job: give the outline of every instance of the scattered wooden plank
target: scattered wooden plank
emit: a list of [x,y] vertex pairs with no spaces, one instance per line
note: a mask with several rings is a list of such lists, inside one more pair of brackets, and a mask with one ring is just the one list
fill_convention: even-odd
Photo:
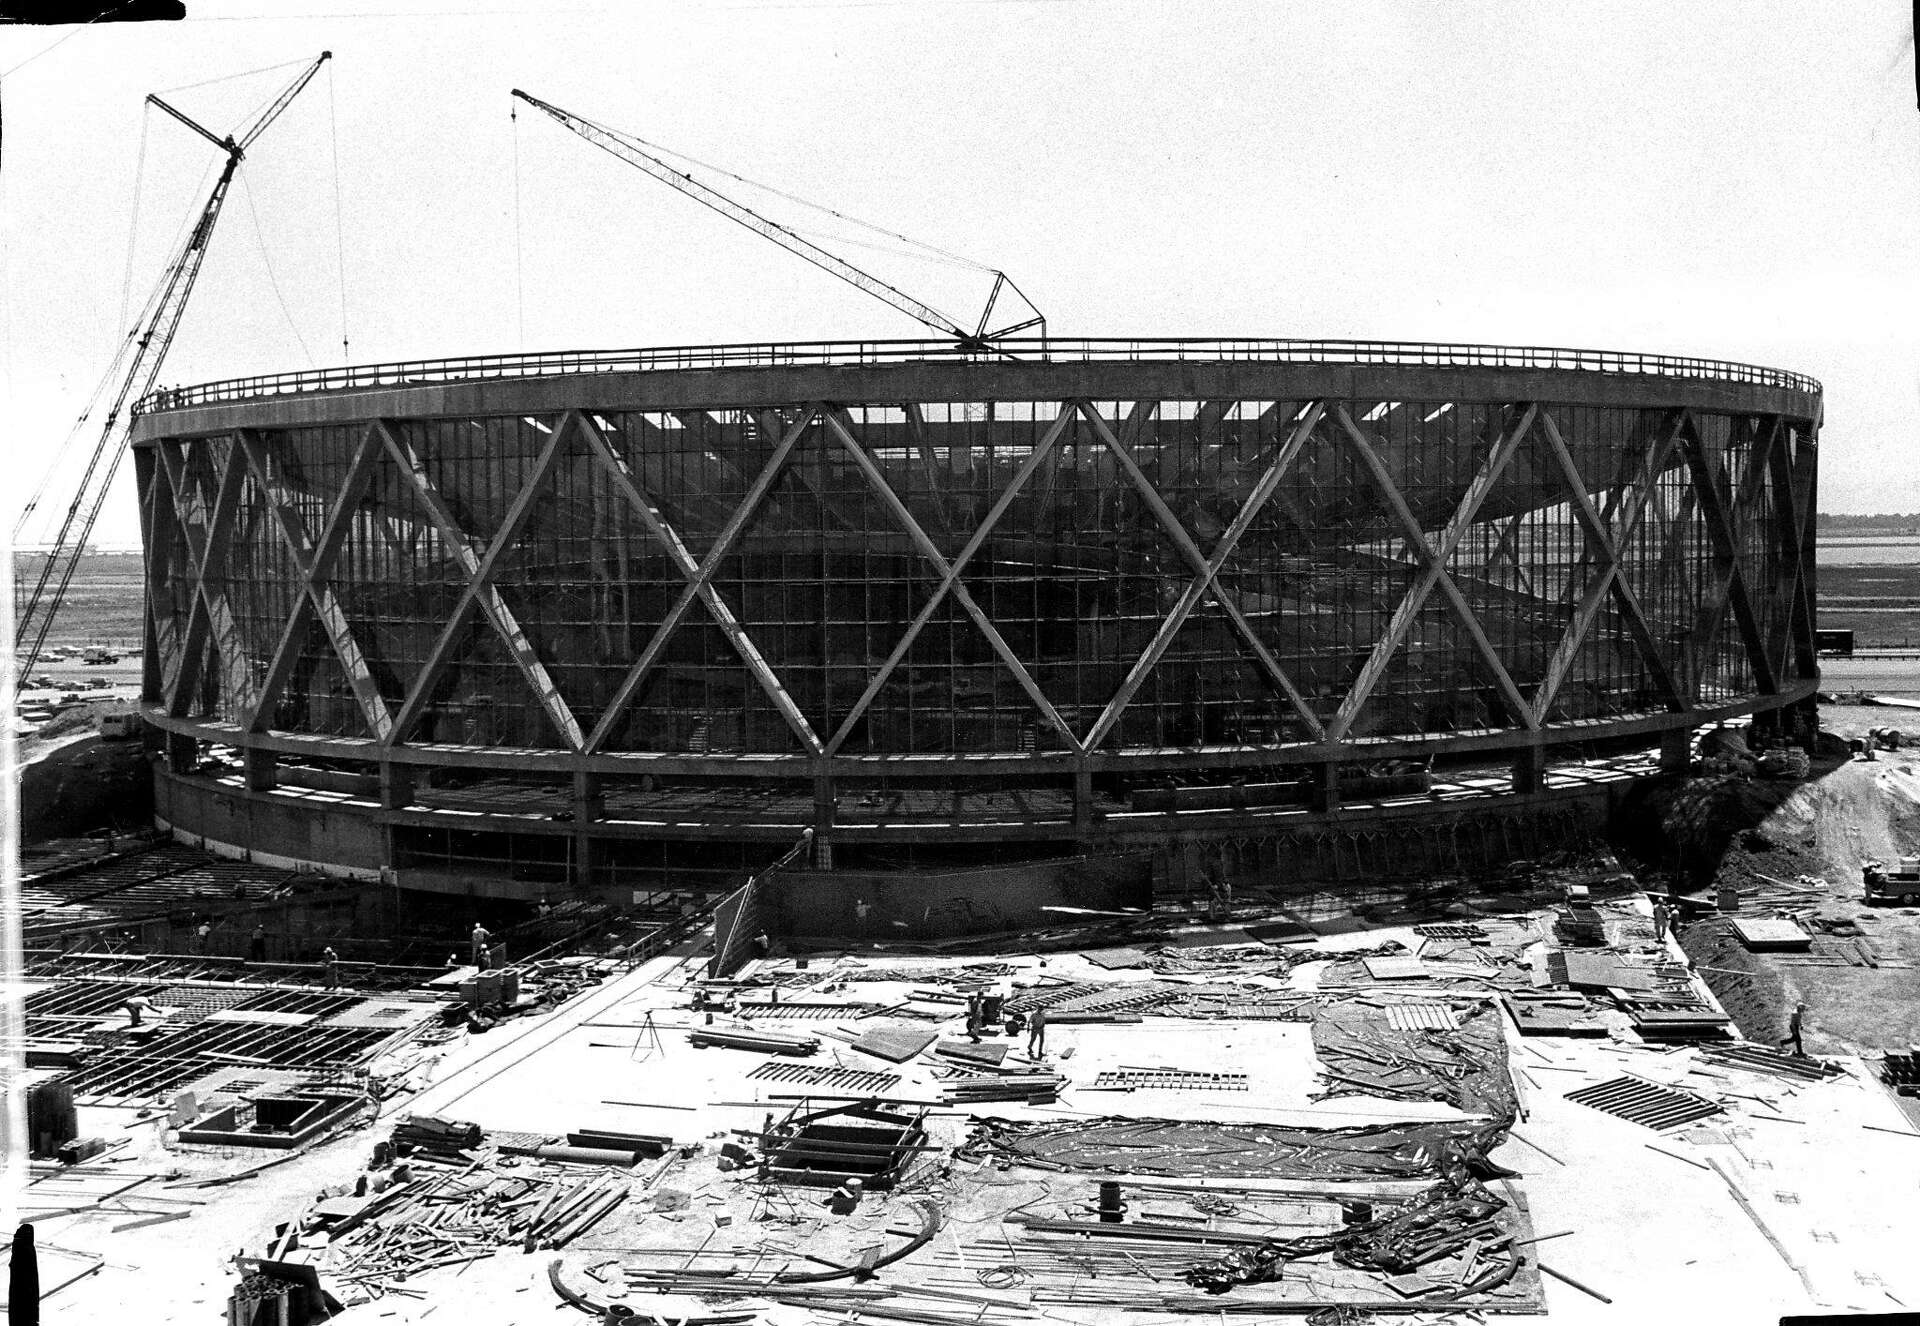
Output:
[[1610,1297],[1570,1276],[1536,1260],[1536,1266],[1541,1272],[1574,1288],[1606,1304],[1614,1302]]

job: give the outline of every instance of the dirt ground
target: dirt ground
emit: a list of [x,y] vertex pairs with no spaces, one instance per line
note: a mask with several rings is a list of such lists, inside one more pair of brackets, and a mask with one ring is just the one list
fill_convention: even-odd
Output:
[[[1920,852],[1920,749],[1903,749],[1820,768],[1749,828],[1735,833],[1712,882],[1745,889],[1795,883],[1804,875],[1825,881],[1825,895],[1793,910],[1804,924],[1813,923],[1817,936],[1812,954],[1756,954],[1748,952],[1721,919],[1709,918],[1686,927],[1681,938],[1693,962],[1703,967],[1716,995],[1751,1040],[1776,1042],[1785,1036],[1787,1011],[1797,1002],[1806,1003],[1805,1044],[1811,1054],[1904,1050],[1920,1041],[1920,998],[1915,997],[1916,971],[1920,971],[1920,908],[1864,904],[1860,862]],[[1873,706],[1822,706],[1822,729],[1842,738],[1861,737],[1869,727],[1904,726],[1920,738],[1920,713]],[[1819,922],[1857,925],[1860,935],[1820,936]],[[1846,953],[1857,937],[1877,966],[1856,965]]]

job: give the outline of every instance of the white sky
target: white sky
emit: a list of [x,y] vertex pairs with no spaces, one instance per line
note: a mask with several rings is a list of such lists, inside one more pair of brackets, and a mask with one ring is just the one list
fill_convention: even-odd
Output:
[[[136,308],[209,182],[217,152],[141,101],[145,94],[334,51],[334,62],[250,154],[161,381],[179,383],[342,362],[333,123],[352,361],[545,349],[918,335],[917,324],[723,220],[523,107],[517,134],[521,240],[516,247],[512,88],[1008,270],[1066,336],[1319,336],[1628,348],[1752,361],[1814,373],[1828,388],[1820,503],[1825,511],[1920,511],[1920,329],[1920,114],[1915,107],[1910,9],[1905,3],[1327,4],[1038,0],[689,4],[340,3],[188,0],[194,21],[84,29],[1,28],[0,377],[10,407],[0,506],[19,502],[63,440],[128,326],[121,313],[136,181],[141,181],[132,283]],[[847,248],[848,257],[966,321],[978,296],[964,273]],[[293,74],[293,69],[168,96],[223,132]],[[129,490],[116,495],[97,540],[138,539]]]

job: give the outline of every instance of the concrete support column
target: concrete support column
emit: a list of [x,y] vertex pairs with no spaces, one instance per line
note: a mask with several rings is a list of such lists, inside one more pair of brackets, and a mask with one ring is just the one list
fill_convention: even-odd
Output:
[[1516,751],[1512,772],[1512,791],[1517,794],[1535,793],[1543,789],[1546,764],[1546,750],[1538,746],[1528,746]]
[[1085,761],[1077,763],[1074,772],[1073,797],[1073,820],[1075,836],[1084,848],[1091,835],[1093,820],[1091,773]]
[[178,775],[192,772],[198,765],[198,743],[193,737],[179,734],[167,734],[165,745],[167,763],[170,770]]
[[1329,762],[1315,767],[1309,775],[1309,805],[1315,813],[1328,813],[1340,808],[1340,764]]
[[823,762],[816,767],[814,777],[814,798],[812,855],[814,868],[822,870],[832,870],[831,835],[836,819],[838,801],[833,778]]
[[603,777],[595,771],[577,770],[573,773],[572,806],[574,829],[570,842],[569,884],[577,892],[584,893],[593,889],[598,881],[602,850],[597,837],[591,831],[591,825],[605,818]]
[[244,754],[245,784],[250,791],[272,791],[277,784],[278,755],[274,751],[248,748]]
[[1690,769],[1692,729],[1682,728],[1662,733],[1660,747],[1660,770],[1666,773],[1684,774]]
[[386,810],[398,810],[411,805],[414,797],[414,774],[411,766],[384,761],[380,767],[381,807]]
[[605,807],[602,775],[595,772],[578,770],[573,774],[573,811],[576,823],[592,823],[605,818]]

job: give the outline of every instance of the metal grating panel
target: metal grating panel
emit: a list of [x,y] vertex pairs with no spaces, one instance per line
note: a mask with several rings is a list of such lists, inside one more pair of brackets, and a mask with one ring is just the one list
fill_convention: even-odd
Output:
[[1451,1007],[1435,1004],[1399,1004],[1386,1006],[1389,1024],[1396,1030],[1411,1031],[1427,1029],[1452,1031],[1458,1029],[1459,1021],[1457,1014]]
[[1612,1080],[1582,1088],[1567,1094],[1567,1099],[1657,1130],[1670,1129],[1722,1112],[1720,1105],[1692,1093],[1657,1085],[1635,1078],[1623,1076]]
[[786,1084],[856,1092],[884,1093],[893,1090],[901,1081],[899,1075],[892,1073],[782,1062],[776,1060],[762,1064],[747,1075],[751,1079]]
[[1164,1069],[1123,1069],[1101,1071],[1093,1083],[1094,1089],[1163,1089],[1248,1091],[1248,1076],[1243,1073],[1230,1073],[1168,1068]]

